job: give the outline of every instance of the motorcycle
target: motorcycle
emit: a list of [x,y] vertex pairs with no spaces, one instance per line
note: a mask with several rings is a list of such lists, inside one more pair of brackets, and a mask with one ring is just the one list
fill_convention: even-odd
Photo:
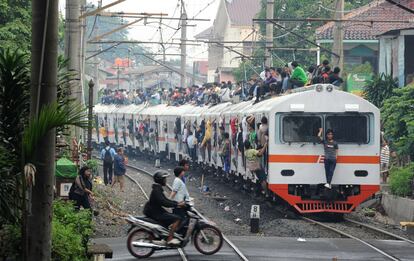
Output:
[[128,216],[126,219],[131,226],[128,231],[127,246],[129,253],[137,258],[143,258],[150,257],[156,250],[162,250],[184,248],[191,240],[196,248],[201,254],[210,255],[214,254],[221,249],[223,242],[223,236],[220,230],[212,223],[204,219],[189,205],[186,206],[187,213],[187,217],[174,234],[174,238],[178,239],[181,243],[178,245],[165,245],[170,230],[153,219],[146,217],[138,217]]

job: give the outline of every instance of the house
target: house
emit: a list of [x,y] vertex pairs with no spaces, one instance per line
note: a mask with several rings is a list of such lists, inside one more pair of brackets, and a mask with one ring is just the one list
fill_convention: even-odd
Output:
[[[256,29],[253,24],[252,20],[260,10],[260,0],[220,0],[218,10],[212,27],[207,29],[195,36],[196,39],[209,41],[208,50],[208,65],[207,82],[222,81],[235,81],[232,73],[234,69],[238,67],[241,62],[241,55],[230,50],[234,50],[244,55],[250,55],[252,51],[252,44],[255,40],[256,34],[253,29]],[[238,43],[242,41],[244,43]]]
[[384,33],[378,36],[379,40],[379,72],[396,77],[398,77],[400,87],[407,85],[414,78],[414,27],[410,28],[406,28],[391,30]]
[[[370,63],[374,72],[379,72],[379,61],[380,53],[378,36],[396,29],[414,28],[414,14],[402,9],[395,5],[384,0],[376,0],[370,3],[344,15],[344,20],[350,20],[350,22],[343,22],[344,38],[344,63],[348,68],[353,66],[362,64],[366,62]],[[316,29],[317,44],[332,44],[333,40],[334,22],[329,22]],[[412,9],[414,8],[414,0],[399,0],[400,4]],[[385,22],[375,22],[371,23],[372,20]]]

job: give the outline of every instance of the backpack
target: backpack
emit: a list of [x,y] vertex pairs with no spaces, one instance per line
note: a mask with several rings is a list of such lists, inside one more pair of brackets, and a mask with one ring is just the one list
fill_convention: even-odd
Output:
[[113,160],[110,152],[110,148],[108,149],[105,148],[105,150],[104,161],[103,159],[104,163],[112,164],[113,162]]

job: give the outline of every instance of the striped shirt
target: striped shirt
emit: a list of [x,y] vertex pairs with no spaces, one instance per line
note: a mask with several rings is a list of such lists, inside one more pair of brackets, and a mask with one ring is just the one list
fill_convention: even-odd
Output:
[[390,160],[390,153],[388,145],[386,145],[381,148],[380,159],[381,165],[383,164],[388,165]]

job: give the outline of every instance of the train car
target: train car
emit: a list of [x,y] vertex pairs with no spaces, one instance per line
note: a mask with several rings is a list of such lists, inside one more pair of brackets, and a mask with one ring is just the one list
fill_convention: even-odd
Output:
[[[330,84],[319,84],[298,89],[290,94],[275,97],[256,103],[252,101],[241,102],[236,104],[224,103],[209,107],[202,107],[190,105],[174,106],[159,105],[146,107],[137,113],[138,122],[148,119],[157,131],[157,141],[158,151],[176,160],[189,156],[182,139],[185,127],[194,132],[203,124],[211,126],[211,138],[209,142],[210,149],[202,148],[198,153],[198,162],[218,172],[223,166],[218,154],[220,150],[220,135],[224,132],[229,132],[231,139],[231,178],[242,178],[246,183],[255,184],[258,178],[246,168],[239,139],[246,140],[249,130],[257,132],[258,124],[263,117],[268,121],[268,149],[263,162],[263,166],[267,175],[268,189],[276,196],[287,202],[301,213],[329,212],[338,213],[350,213],[361,203],[379,190],[380,115],[377,107],[360,97],[337,89]],[[324,130],[333,129],[335,138],[339,145],[339,153],[331,189],[325,188],[326,179],[323,161],[323,147],[317,135],[320,128]],[[103,117],[112,118],[111,114],[100,108],[98,119]],[[115,109],[108,108],[112,113]]]
[[[293,206],[301,213],[318,212],[324,212],[347,213],[353,211],[359,204],[379,190],[380,136],[380,114],[378,108],[361,97],[335,89],[332,85],[317,85],[312,88],[304,88],[303,91],[283,96],[267,101],[269,107],[263,112],[268,115],[269,123],[269,154],[268,158],[269,170],[268,182],[270,190]],[[333,186],[332,190],[323,188],[321,184],[326,182],[323,160],[323,147],[316,136],[319,128],[334,130],[335,139],[339,145],[339,154],[334,175],[332,182]]]

